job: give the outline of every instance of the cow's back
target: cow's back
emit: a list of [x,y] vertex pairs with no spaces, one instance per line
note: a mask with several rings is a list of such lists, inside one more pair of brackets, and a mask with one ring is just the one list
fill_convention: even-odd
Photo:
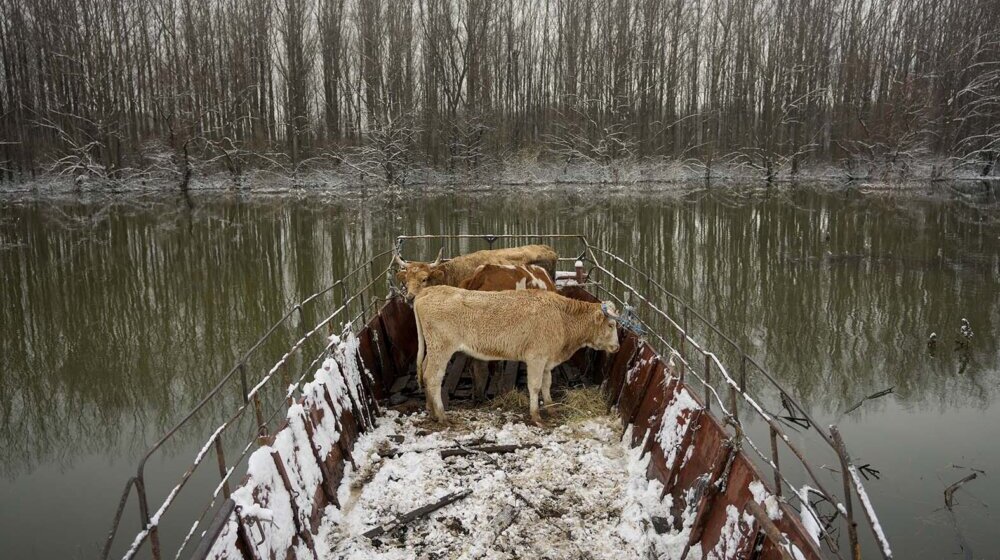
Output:
[[543,264],[545,268],[553,268],[557,259],[557,253],[550,247],[546,245],[528,245],[519,247],[491,250],[483,250],[456,257],[446,263],[448,271],[447,285],[458,286],[464,281],[472,277],[480,265],[523,265],[535,263]]
[[427,288],[416,298],[415,309],[421,323],[423,334],[428,343],[464,346],[476,345],[476,349],[492,358],[507,359],[527,353],[534,354],[556,353],[565,343],[564,309],[568,302],[574,301],[552,292],[537,290],[499,291],[472,291],[443,286]]
[[478,267],[472,277],[467,279],[461,283],[460,287],[468,290],[491,291],[535,289],[555,291],[555,286],[548,274],[543,268],[535,265],[517,265],[485,264]]

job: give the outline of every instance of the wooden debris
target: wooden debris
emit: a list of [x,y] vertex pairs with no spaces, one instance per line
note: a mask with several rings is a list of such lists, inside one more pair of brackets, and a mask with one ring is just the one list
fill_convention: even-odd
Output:
[[860,401],[853,406],[846,410],[842,415],[846,415],[861,407],[866,401],[880,398],[894,392],[894,386],[886,389],[869,395],[865,397]]
[[505,445],[490,445],[466,448],[462,447],[458,448],[449,448],[441,451],[441,457],[444,458],[455,456],[462,456],[481,453],[496,454],[502,454],[511,453],[521,449],[532,448],[539,448],[541,444],[533,443],[525,443],[527,444]]
[[501,510],[493,520],[494,535],[492,541],[493,542],[508,528],[514,523],[520,510],[511,505],[507,505],[503,510]]
[[963,553],[964,560],[973,560],[973,554],[971,549],[964,537],[959,526],[958,520],[953,508],[954,505],[953,500],[954,493],[964,484],[977,478],[978,472],[973,472],[947,487],[944,492],[944,501],[950,515],[952,523],[955,529],[958,543]]
[[469,489],[449,494],[443,497],[434,503],[426,505],[399,516],[392,522],[373,528],[362,535],[367,538],[372,539],[391,532],[397,529],[448,505],[456,501],[465,498],[473,492]]

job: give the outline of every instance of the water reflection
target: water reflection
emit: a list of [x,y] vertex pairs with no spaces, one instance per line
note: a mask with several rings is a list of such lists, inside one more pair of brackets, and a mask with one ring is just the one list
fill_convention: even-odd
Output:
[[[731,191],[705,190],[640,195],[617,192],[544,191],[526,197],[496,194],[346,199],[323,196],[244,200],[228,197],[195,198],[191,206],[176,200],[74,203],[6,202],[0,215],[0,470],[11,485],[40,467],[73,465],[77,455],[109,456],[109,476],[124,482],[144,448],[202,396],[270,323],[293,304],[336,279],[401,233],[581,233],[632,262],[694,305],[758,359],[801,400],[817,412],[834,417],[870,394],[894,386],[894,396],[868,403],[853,415],[877,417],[892,403],[908,410],[988,409],[996,399],[1000,358],[1000,231],[989,206],[937,199],[904,199],[847,192],[826,194],[807,189]],[[953,349],[961,318],[968,318],[976,334],[968,350]],[[103,532],[111,513],[89,520],[95,535]],[[452,251],[479,249],[486,244],[469,240],[452,246]],[[932,331],[941,338],[932,356],[925,342]],[[187,456],[192,452],[183,441],[170,451]],[[558,248],[570,257],[578,248],[568,241]],[[186,442],[194,446],[203,436],[195,428]],[[429,257],[438,247],[418,247]]]

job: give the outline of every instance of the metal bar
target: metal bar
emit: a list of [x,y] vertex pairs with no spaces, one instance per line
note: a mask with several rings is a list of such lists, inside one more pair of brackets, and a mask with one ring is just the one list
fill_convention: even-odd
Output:
[[[846,485],[849,479],[858,495],[859,500],[875,539],[878,543],[880,552],[884,560],[889,560],[893,557],[889,543],[882,532],[875,513],[870,506],[867,495],[856,469],[852,462],[848,451],[837,426],[831,424],[830,429],[831,434],[838,446],[838,452],[844,472],[845,481],[846,505],[848,512],[848,522],[857,527],[851,516],[851,497]],[[857,539],[856,528],[853,537]]]
[[231,493],[229,484],[227,478],[227,470],[225,461],[224,450],[222,442],[221,432],[216,438],[215,443],[215,447],[220,475],[222,479],[223,490],[223,494],[226,499],[230,498]]
[[706,354],[705,357],[705,404],[706,410],[711,411],[711,400],[710,396],[711,378],[711,361],[710,356]]
[[776,496],[781,497],[782,493],[779,458],[779,451],[777,445],[777,432],[773,427],[769,427],[770,442],[771,448],[771,458],[773,465],[773,470]]
[[102,553],[102,559],[107,560],[110,550],[126,504],[131,493],[131,489],[135,483],[135,477],[130,477],[127,482],[118,506],[111,529],[106,540]]
[[[151,525],[147,496],[145,490],[144,481],[140,475],[135,480],[135,485],[137,490],[139,501],[139,513],[141,525],[144,529],[148,529],[147,535],[151,544],[152,553],[154,560],[159,560],[160,556],[158,537],[156,525]],[[145,539],[142,539],[136,544],[141,545]]]
[[740,383],[740,391],[746,393],[746,371],[747,355],[744,353],[741,358]]
[[247,404],[249,401],[249,389],[247,381],[245,364],[241,362],[237,365],[240,375],[241,384],[242,390],[242,395],[244,404]]
[[230,517],[235,510],[236,505],[234,501],[228,497],[207,528],[199,543],[198,547],[192,552],[191,560],[203,560],[207,558],[212,546],[227,524]]

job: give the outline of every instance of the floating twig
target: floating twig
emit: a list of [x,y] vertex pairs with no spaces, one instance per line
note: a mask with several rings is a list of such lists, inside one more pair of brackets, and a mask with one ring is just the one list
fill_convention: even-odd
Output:
[[977,478],[978,473],[973,472],[947,487],[944,491],[944,497],[945,505],[948,510],[955,530],[958,543],[963,553],[965,560],[973,560],[973,553],[963,535],[953,508],[953,497],[955,492],[964,484]]
[[894,386],[889,388],[869,395],[865,397],[860,401],[850,408],[843,413],[843,415],[846,415],[861,407],[866,401],[870,400],[874,400],[890,394],[894,392]]
[[857,468],[864,477],[866,481],[872,479],[870,478],[880,479],[880,471],[876,469],[872,468],[870,462],[860,466]]

